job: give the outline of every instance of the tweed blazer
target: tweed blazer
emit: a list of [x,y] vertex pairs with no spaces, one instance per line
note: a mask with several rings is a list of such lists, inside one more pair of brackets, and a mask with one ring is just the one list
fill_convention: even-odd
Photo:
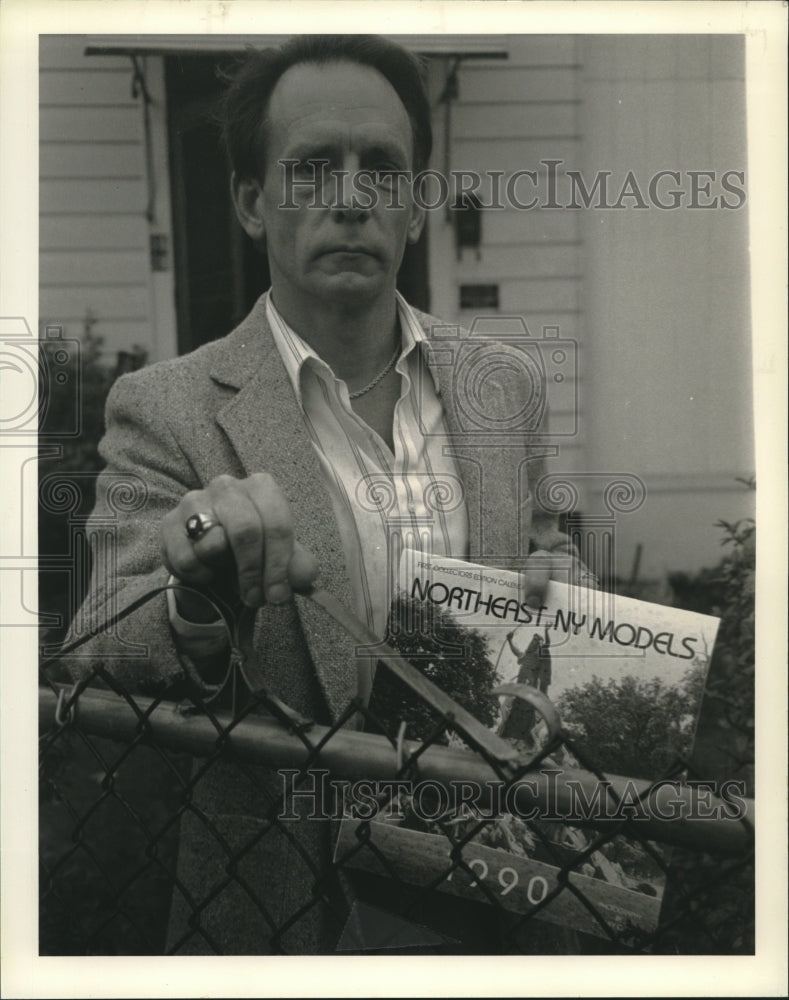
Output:
[[[158,532],[161,519],[190,490],[203,488],[220,473],[243,477],[266,470],[275,478],[290,504],[298,540],[316,556],[321,572],[320,583],[351,608],[351,590],[338,530],[317,457],[268,323],[264,295],[234,332],[187,355],[122,377],[114,385],[107,402],[107,430],[99,449],[107,467],[98,480],[96,506],[87,530],[95,537],[108,529],[115,540],[114,558],[95,567],[90,596],[81,614],[82,628],[100,624],[107,613],[168,579],[159,554]],[[192,796],[202,813],[187,811],[182,829],[179,877],[183,889],[175,895],[170,942],[178,950],[263,953],[272,948],[272,925],[292,914],[309,895],[315,878],[288,837],[263,837],[266,798],[277,793],[272,776],[217,764],[206,770]],[[480,402],[467,399],[468,380],[457,379],[457,336],[436,318],[416,313],[429,339],[421,347],[436,378],[469,514],[469,559],[503,565],[533,548],[566,549],[568,541],[551,518],[534,506],[534,484],[542,473],[545,449],[536,436],[507,433],[506,415],[523,413],[530,388],[487,373],[484,387],[486,407],[506,430],[480,436],[478,426],[467,419]],[[256,647],[270,688],[295,709],[325,721],[336,720],[356,693],[355,641],[307,599],[298,596],[286,606],[261,608],[256,625]],[[183,673],[183,661],[176,654],[163,595],[140,608],[111,635],[97,635],[68,662],[73,676],[82,677],[99,663],[130,691],[165,688]],[[291,927],[289,940],[275,944],[291,952],[314,953],[330,948],[324,917],[316,908]],[[299,824],[303,850],[315,860],[329,849],[324,824]],[[236,851],[244,851],[244,861],[228,879],[227,864]],[[196,905],[201,913],[196,925],[187,921]],[[260,902],[273,919],[262,918]]]

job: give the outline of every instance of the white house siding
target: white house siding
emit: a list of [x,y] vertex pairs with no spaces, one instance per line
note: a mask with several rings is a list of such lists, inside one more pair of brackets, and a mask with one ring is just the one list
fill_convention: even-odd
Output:
[[[620,567],[626,574],[638,543],[643,545],[641,572],[649,576],[716,563],[721,557],[719,518],[734,520],[752,513],[753,497],[734,480],[754,472],[749,301],[747,202],[740,210],[706,209],[591,211],[581,213],[585,254],[585,344],[593,354],[587,412],[589,468],[634,473],[644,479],[648,497],[640,511],[619,516]],[[621,182],[631,169],[642,187],[660,170],[747,171],[743,36],[649,36],[584,38],[579,48],[584,96],[583,167],[590,179],[596,170],[610,169]],[[590,498],[588,508],[601,507],[600,495]],[[691,190],[686,174],[678,188]],[[722,193],[717,181],[711,193]]]
[[[430,216],[432,309],[470,328],[481,311],[460,308],[461,284],[494,284],[499,286],[499,315],[523,318],[533,339],[542,341],[545,327],[569,343],[575,353],[577,378],[564,381],[561,395],[548,391],[551,429],[563,432],[554,439],[560,452],[549,464],[552,471],[571,471],[584,468],[584,362],[582,286],[584,257],[578,213],[540,208],[525,210],[512,206],[483,209],[480,254],[464,248],[458,261],[453,230],[444,213],[433,212]],[[451,108],[449,167],[451,171],[504,172],[504,179],[521,170],[536,171],[540,180],[536,191],[529,180],[521,181],[515,195],[523,202],[546,196],[541,160],[562,160],[557,172],[578,163],[581,142],[578,44],[573,37],[545,36],[503,36],[499,39],[508,56],[506,60],[463,59],[458,72],[458,95]],[[450,64],[442,59],[430,72],[434,108],[435,150],[434,167],[444,167],[445,118],[443,105],[436,103]],[[490,189],[485,183],[480,193],[483,202],[490,202]]]
[[[173,354],[175,345],[171,300],[166,291],[161,302],[161,277],[150,274],[149,245],[151,231],[169,232],[169,194],[161,149],[154,148],[154,176],[156,192],[152,222],[146,218],[149,197],[141,97],[132,97],[132,66],[128,57],[84,56],[86,40],[79,36],[40,36],[40,326],[61,325],[67,336],[82,336],[87,326],[103,339],[103,359],[113,365],[118,351],[141,347],[151,359]],[[152,112],[155,139],[163,137],[160,68],[156,59],[148,59],[144,70],[155,102]]]

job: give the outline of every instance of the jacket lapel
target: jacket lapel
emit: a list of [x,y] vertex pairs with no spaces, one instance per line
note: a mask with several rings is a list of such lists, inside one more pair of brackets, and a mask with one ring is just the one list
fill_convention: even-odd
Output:
[[[266,317],[264,296],[241,325],[224,339],[211,371],[212,378],[239,391],[216,417],[234,448],[247,475],[268,471],[276,480],[291,505],[298,540],[315,555],[321,570],[320,583],[348,607],[353,608],[350,583],[330,497],[324,485],[324,478],[286,370],[279,355]],[[325,696],[333,716],[337,717],[356,693],[356,675],[353,640],[309,600],[297,599],[305,637]]]
[[[527,479],[522,438],[504,435],[471,433],[464,424],[463,415],[479,411],[479,401],[462,396],[474,387],[465,380],[457,378],[455,366],[460,354],[457,347],[459,330],[455,329],[445,344],[434,339],[422,343],[423,355],[438,384],[448,436],[447,450],[455,458],[465,493],[468,514],[469,560],[504,566],[516,556],[524,556],[523,547],[528,545],[531,505]],[[519,409],[506,385],[495,386],[493,378],[486,376],[485,414],[495,421]],[[424,314],[416,314],[430,339],[434,320]],[[448,349],[452,351],[452,364],[449,360]]]

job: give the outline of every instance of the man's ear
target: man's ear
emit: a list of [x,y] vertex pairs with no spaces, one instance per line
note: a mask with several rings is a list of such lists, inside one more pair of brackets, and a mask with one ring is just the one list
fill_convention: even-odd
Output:
[[231,194],[238,220],[245,231],[256,244],[262,242],[265,236],[265,229],[262,210],[263,200],[263,195],[261,183],[254,179],[240,180],[234,171],[231,177]]
[[422,206],[415,203],[412,206],[412,212],[411,219],[408,225],[407,234],[407,241],[412,244],[416,243],[420,236],[424,226],[426,218],[426,209]]

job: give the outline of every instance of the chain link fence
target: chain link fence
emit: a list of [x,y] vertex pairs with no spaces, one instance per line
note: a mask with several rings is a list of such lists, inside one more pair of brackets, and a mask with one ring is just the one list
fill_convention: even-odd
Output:
[[[40,688],[40,954],[336,953],[355,954],[554,953],[752,954],[754,949],[752,800],[716,798],[684,759],[657,781],[621,779],[599,771],[593,750],[564,730],[548,702],[539,709],[548,719],[548,736],[538,752],[503,760],[471,738],[450,707],[434,712],[435,730],[424,740],[412,741],[354,700],[332,727],[297,717],[264,690],[228,708],[184,688],[153,699],[130,694],[103,668],[74,685],[49,669]],[[231,820],[203,808],[203,792],[237,785],[254,805],[254,817]],[[269,888],[283,857],[289,858],[285,887]],[[363,719],[363,732],[347,727]],[[229,932],[242,921],[244,933]]]

